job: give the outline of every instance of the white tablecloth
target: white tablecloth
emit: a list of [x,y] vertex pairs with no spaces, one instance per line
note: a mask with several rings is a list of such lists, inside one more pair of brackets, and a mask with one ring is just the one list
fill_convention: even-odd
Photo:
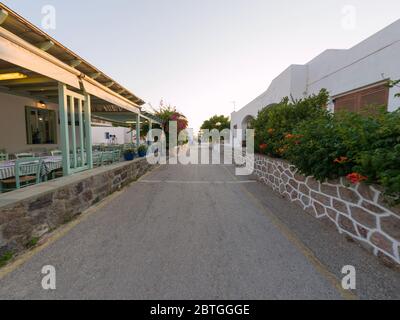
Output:
[[[41,176],[44,176],[55,170],[62,168],[62,157],[60,156],[49,156],[47,157],[42,157],[43,161],[43,164],[41,170]],[[12,161],[6,161],[0,162],[0,180],[7,179],[15,176],[15,160],[10,160]]]

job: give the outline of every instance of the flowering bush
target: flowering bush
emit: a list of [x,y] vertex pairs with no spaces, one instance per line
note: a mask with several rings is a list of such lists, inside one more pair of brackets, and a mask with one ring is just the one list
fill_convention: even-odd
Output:
[[186,129],[188,126],[188,121],[186,117],[181,113],[177,111],[176,107],[173,107],[169,105],[165,106],[162,100],[158,109],[154,109],[155,113],[156,116],[161,119],[162,123],[162,128],[166,134],[166,136],[167,150],[169,147],[169,122],[172,121],[176,121],[177,128],[177,132],[178,134],[182,131]]
[[368,179],[367,177],[361,175],[361,174],[355,172],[350,174],[349,173],[346,177],[351,183],[355,184],[359,183]]
[[280,103],[267,106],[258,113],[258,117],[251,122],[251,127],[255,129],[255,140],[256,152],[262,153],[274,157],[282,157],[286,150],[289,143],[298,141],[298,137],[292,134],[295,127],[300,123],[309,119],[315,118],[327,113],[326,108],[329,99],[329,95],[326,90],[322,90],[318,95],[313,95],[307,98],[295,101],[291,101],[287,98],[283,99]]
[[390,113],[386,112],[373,116],[350,113],[338,113],[334,115],[330,115],[301,124],[295,129],[296,133],[301,134],[300,144],[289,144],[285,157],[300,169],[305,175],[312,175],[321,180],[346,176],[349,181],[353,183],[364,181],[380,184],[386,188],[386,193],[396,198],[400,193],[400,111]]
[[264,108],[253,123],[255,131],[256,146],[256,152],[275,157],[285,158],[298,168],[305,175],[311,175],[322,181],[345,176],[350,183],[358,183],[363,181],[380,184],[385,188],[386,194],[396,201],[400,203],[400,110],[391,113],[382,111],[378,112],[358,114],[347,112],[329,113],[324,108],[328,99],[328,93],[322,89],[319,95],[309,97],[309,98],[290,103],[285,99],[279,104]]

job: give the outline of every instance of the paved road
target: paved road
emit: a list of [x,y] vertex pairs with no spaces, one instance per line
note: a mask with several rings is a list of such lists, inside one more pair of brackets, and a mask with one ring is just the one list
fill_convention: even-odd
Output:
[[[257,192],[271,192],[254,181],[243,178],[239,182],[230,172],[234,168],[222,165],[168,165],[160,167],[131,186],[81,222],[65,235],[35,255],[20,267],[0,280],[0,299],[234,299],[340,299],[344,297],[334,285],[329,266],[321,265],[312,257],[301,239],[279,226],[267,208],[257,198]],[[41,288],[41,268],[45,265],[54,265],[57,272],[57,290],[47,292]],[[280,210],[293,210],[285,201],[280,204]],[[369,255],[361,249],[354,247],[362,258]],[[393,271],[384,269],[390,277]],[[251,188],[258,190],[251,194]]]

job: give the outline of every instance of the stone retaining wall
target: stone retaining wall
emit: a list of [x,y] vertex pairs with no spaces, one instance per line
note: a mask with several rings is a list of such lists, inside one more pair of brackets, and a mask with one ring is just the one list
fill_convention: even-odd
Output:
[[90,207],[114,192],[136,180],[152,168],[145,158],[98,168],[44,183],[1,195],[0,200],[0,258],[7,252],[17,253],[25,249],[32,241],[36,241],[50,231],[69,221]]
[[306,177],[297,173],[296,168],[283,160],[270,158],[262,155],[255,155],[254,168],[254,173],[261,182],[271,187],[276,191],[301,207],[307,212],[318,218],[328,218],[339,232],[346,234],[373,251],[375,255],[389,258],[400,264],[399,254],[400,248],[400,206],[390,208],[385,202],[384,198],[378,186],[370,186],[365,184],[351,185],[345,178],[321,183],[312,177]]

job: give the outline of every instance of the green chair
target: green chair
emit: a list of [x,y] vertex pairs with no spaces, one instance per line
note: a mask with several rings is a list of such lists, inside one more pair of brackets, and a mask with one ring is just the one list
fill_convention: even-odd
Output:
[[99,153],[93,153],[93,165],[94,167],[98,167],[102,165],[103,161],[103,153],[101,152],[97,152]]
[[102,153],[102,165],[105,165],[110,164],[114,162],[114,155],[113,151],[106,151]]
[[[49,174],[49,178],[54,179],[58,178],[63,177],[63,169],[61,168],[53,171]],[[62,156],[62,151],[60,150],[51,150],[50,153],[51,156],[54,157]]]
[[121,159],[121,150],[117,150],[113,151],[113,162],[119,162]]
[[16,157],[16,159],[33,158],[36,156],[32,153],[20,153],[15,155]]
[[51,156],[62,156],[62,151],[58,150],[53,150],[50,152]]
[[9,159],[9,155],[6,153],[0,153],[0,161],[8,161]]
[[7,179],[1,181],[0,186],[0,192],[4,192],[11,191],[17,189],[40,183],[41,179],[41,172],[43,161],[41,158],[27,158],[19,159],[15,161],[15,177]]

